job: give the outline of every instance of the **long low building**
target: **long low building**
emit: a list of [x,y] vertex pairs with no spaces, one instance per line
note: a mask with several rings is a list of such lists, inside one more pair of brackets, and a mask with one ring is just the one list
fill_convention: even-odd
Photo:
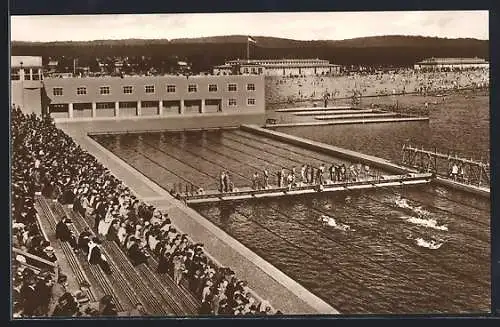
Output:
[[54,117],[77,118],[85,117],[89,118],[112,117],[153,116],[218,113],[228,114],[245,112],[252,113],[264,112],[264,78],[260,76],[176,76],[166,76],[97,77],[55,79],[47,78],[43,82],[47,95],[50,99],[49,111]]
[[253,74],[261,74],[269,76],[297,76],[326,75],[335,75],[340,73],[340,66],[332,64],[327,60],[315,59],[254,59],[250,60],[235,60],[227,61],[224,65],[216,66],[213,71],[215,75],[234,74],[252,75]]
[[477,58],[429,58],[421,61],[415,64],[414,67],[415,70],[437,70],[474,69],[489,68],[489,63],[484,59],[475,57]]
[[12,103],[21,107],[25,112],[48,113],[55,119],[67,121],[88,120],[108,120],[114,118],[136,118],[140,117],[155,118],[184,118],[192,120],[189,125],[195,128],[207,127],[202,117],[210,117],[211,126],[220,121],[223,126],[225,121],[248,123],[263,122],[265,114],[264,75],[239,75],[217,76],[206,75],[188,76],[167,75],[161,76],[95,77],[44,78],[42,82],[42,70],[37,81],[25,78],[25,73],[21,71],[20,79],[11,81],[11,96]]

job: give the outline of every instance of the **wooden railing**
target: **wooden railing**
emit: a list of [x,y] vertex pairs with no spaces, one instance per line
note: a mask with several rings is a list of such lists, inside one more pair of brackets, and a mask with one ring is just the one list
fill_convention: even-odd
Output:
[[[13,246],[12,251],[15,253],[44,264],[52,268],[53,268],[53,272],[51,272],[51,273],[56,281],[58,280],[59,272],[59,264],[56,262],[52,262],[37,256],[24,251]],[[20,262],[18,263],[33,270],[37,271],[41,271],[41,268],[22,262],[17,261]]]

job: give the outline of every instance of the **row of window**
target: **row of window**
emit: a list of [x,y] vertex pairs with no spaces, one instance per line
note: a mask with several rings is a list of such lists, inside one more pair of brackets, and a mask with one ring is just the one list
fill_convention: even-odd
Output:
[[[106,95],[110,94],[110,86],[102,86],[98,88],[101,95]],[[63,87],[53,87],[53,96],[63,96]],[[198,92],[198,84],[188,84],[188,93]],[[87,95],[87,87],[77,87],[76,95]],[[123,86],[122,89],[124,94],[133,94],[133,86]],[[218,84],[208,84],[208,92],[218,92]],[[145,85],[145,93],[155,93],[155,85]],[[237,92],[237,84],[233,83],[229,83],[227,89],[231,92]],[[177,85],[167,85],[166,88],[167,93],[175,93]],[[247,86],[247,91],[255,91],[255,84],[249,83]]]
[[[115,107],[115,103],[111,102],[106,102],[104,103],[96,103],[96,109],[114,109]],[[136,102],[121,102],[120,104],[120,108],[136,108],[137,104]],[[149,101],[150,102],[146,101],[141,103],[142,107],[153,107],[157,106],[157,103]],[[247,98],[247,105],[250,106],[255,106],[256,104],[256,99],[254,98]],[[237,100],[235,99],[228,99],[228,106],[232,107],[237,106]],[[64,104],[52,104],[57,108],[66,108]]]

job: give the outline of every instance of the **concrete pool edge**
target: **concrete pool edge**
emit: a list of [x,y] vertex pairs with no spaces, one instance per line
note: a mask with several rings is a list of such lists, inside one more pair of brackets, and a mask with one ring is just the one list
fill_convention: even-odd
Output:
[[378,168],[399,174],[403,173],[404,174],[411,172],[416,172],[405,167],[394,164],[384,159],[364,154],[354,151],[319,142],[272,130],[260,127],[256,125],[242,125],[241,129],[248,132],[265,136],[294,145],[302,147],[306,146],[309,149],[351,160],[360,161],[363,163],[369,164]]
[[[214,258],[224,266],[229,266],[235,270],[237,276],[248,281],[249,285],[258,296],[267,299],[276,308],[286,313],[299,314],[340,314],[337,310],[282,272],[194,210],[175,199],[165,190],[130,165],[95,141],[82,129],[74,129],[68,124],[62,129],[69,135],[81,146],[113,172],[120,180],[137,194],[142,199],[153,199],[160,204],[157,207],[168,212],[172,219],[172,222],[195,240],[204,243],[207,251],[210,255],[220,254]],[[156,194],[145,196],[136,191],[137,183],[141,183]],[[181,212],[188,220],[176,218],[176,215]],[[269,288],[277,289],[281,288],[281,292],[269,293]],[[235,262],[228,262],[228,258],[235,258]],[[220,256],[225,251],[228,255]],[[239,262],[243,268],[237,267]],[[258,279],[259,274],[264,279]],[[131,181],[130,175],[135,179]],[[247,272],[247,268],[253,272]],[[290,296],[285,296],[286,292]]]

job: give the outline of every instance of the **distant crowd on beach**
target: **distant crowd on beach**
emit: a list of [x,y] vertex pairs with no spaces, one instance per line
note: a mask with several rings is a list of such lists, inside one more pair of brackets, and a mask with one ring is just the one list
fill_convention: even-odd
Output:
[[448,71],[433,71],[427,72],[410,69],[401,69],[388,72],[353,72],[338,76],[302,76],[269,78],[266,82],[266,103],[279,103],[314,100],[323,102],[326,97],[331,101],[338,99],[349,99],[355,97],[406,94],[411,93],[424,94],[462,89],[481,89],[489,87],[489,69],[483,69]]

